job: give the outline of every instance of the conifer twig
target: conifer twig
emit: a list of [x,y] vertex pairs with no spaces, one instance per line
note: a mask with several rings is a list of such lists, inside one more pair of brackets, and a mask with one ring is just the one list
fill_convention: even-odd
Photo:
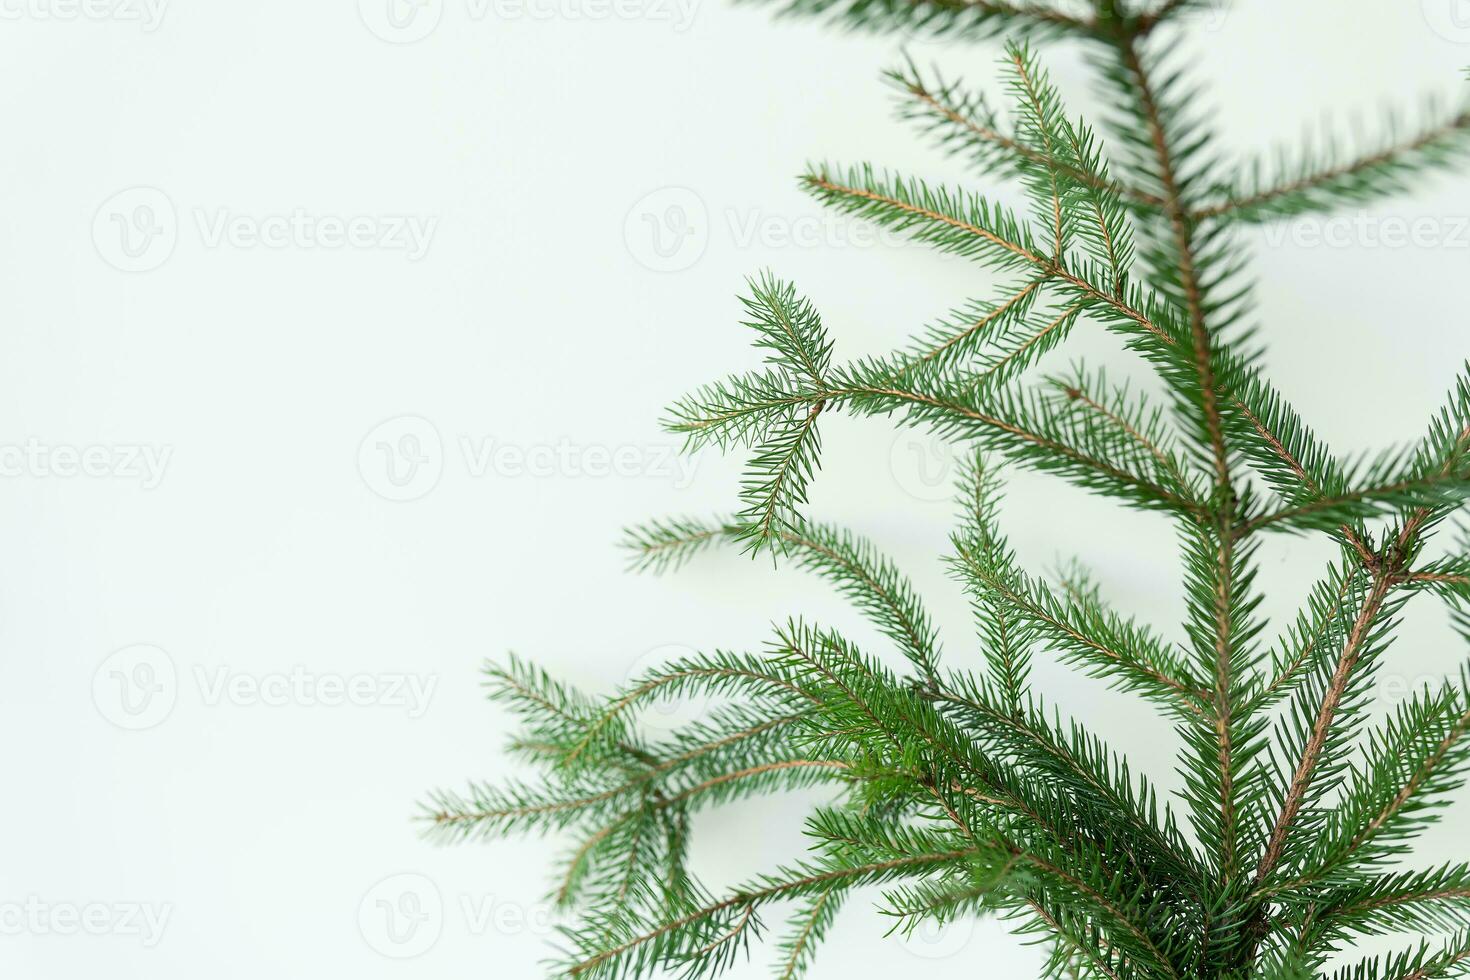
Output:
[[[1010,41],[1003,62],[1017,123],[1003,126],[983,98],[912,72],[890,74],[943,146],[1020,185],[1025,203],[1015,211],[978,194],[862,166],[814,166],[801,182],[824,205],[1007,275],[1008,284],[955,310],[888,354],[839,362],[815,303],[769,272],[750,280],[743,311],[764,364],[706,385],[672,404],[666,425],[689,445],[750,452],[735,518],[659,520],[627,533],[634,568],[670,571],[715,544],[738,545],[818,574],[868,620],[886,651],[866,652],[840,632],[788,618],[761,653],[694,653],[646,670],[603,697],[586,697],[517,660],[488,674],[492,695],[523,719],[512,750],[547,771],[539,781],[432,794],[423,810],[431,835],[452,841],[522,831],[579,833],[553,888],[558,907],[576,911],[563,974],[587,980],[636,980],[671,970],[708,980],[730,967],[762,932],[769,907],[795,901],[775,967],[782,980],[801,977],[849,892],[876,885],[897,928],[996,913],[1047,945],[1044,976],[1082,980],[1318,980],[1359,935],[1453,929],[1445,943],[1367,957],[1332,974],[1335,980],[1422,980],[1459,975],[1470,962],[1470,864],[1393,868],[1470,773],[1470,673],[1418,691],[1373,722],[1370,683],[1410,596],[1435,593],[1454,605],[1455,624],[1470,640],[1470,556],[1422,559],[1427,541],[1470,497],[1470,369],[1414,445],[1341,463],[1266,380],[1243,326],[1245,258],[1227,231],[1234,224],[1317,210],[1397,189],[1407,174],[1454,160],[1465,115],[1351,162],[1316,166],[1264,189],[1226,175],[1184,72],[1170,66],[1156,29],[1196,3],[1095,0],[1090,17],[1035,3],[977,0],[790,0],[792,11],[880,29],[930,24],[951,37],[987,36],[1005,27],[1033,40],[1072,34],[1091,46],[1120,106],[1111,156],[1086,122],[1072,118],[1029,41]],[[940,634],[909,581],[865,539],[807,518],[808,488],[820,470],[819,418],[893,416],[970,447],[958,468],[959,523],[945,563],[972,606],[982,669],[942,668]],[[1076,565],[1049,578],[1032,574],[1004,531],[1001,464],[1032,468],[1172,523],[1182,542],[1183,641],[1120,611]],[[821,788],[832,795],[807,818],[809,857],[715,897],[688,871],[689,821],[699,810],[772,792]],[[1174,726],[1182,788],[1166,793],[1042,688],[1044,657],[1138,697]],[[1255,562],[1266,531],[1327,531],[1342,549],[1268,648]],[[1034,382],[1028,375],[1086,317],[1144,357],[1167,397],[1160,402],[1084,363]],[[644,724],[655,703],[699,697],[702,708],[671,733]]]

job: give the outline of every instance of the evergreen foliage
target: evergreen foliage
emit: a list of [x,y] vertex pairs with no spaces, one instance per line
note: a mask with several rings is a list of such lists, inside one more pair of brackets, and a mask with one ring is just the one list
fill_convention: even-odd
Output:
[[[815,164],[800,180],[819,202],[1000,272],[1005,286],[954,311],[887,355],[842,363],[815,308],[791,284],[765,274],[749,282],[744,319],[767,363],[703,387],[672,404],[666,424],[695,450],[710,445],[749,453],[738,510],[728,518],[658,520],[627,534],[635,567],[670,572],[716,545],[769,555],[828,579],[908,661],[901,674],[834,631],[797,619],[778,626],[767,650],[702,654],[657,667],[607,698],[585,698],[517,659],[487,671],[492,696],[525,719],[512,750],[545,768],[536,782],[433,794],[423,815],[434,838],[469,839],[526,831],[576,832],[553,893],[574,914],[557,975],[614,980],[672,970],[690,978],[718,975],[770,927],[782,979],[803,974],[846,898],[876,885],[894,929],[982,914],[1003,916],[1048,949],[1045,976],[1121,980],[1425,980],[1470,972],[1470,865],[1400,866],[1470,767],[1470,677],[1422,689],[1378,723],[1369,717],[1371,687],[1405,605],[1422,592],[1470,610],[1470,557],[1423,558],[1425,543],[1470,495],[1470,375],[1415,443],[1358,461],[1336,457],[1264,378],[1247,322],[1250,290],[1234,227],[1354,204],[1401,189],[1418,173],[1457,162],[1470,142],[1470,109],[1430,109],[1421,124],[1352,151],[1335,144],[1239,162],[1217,149],[1188,72],[1170,61],[1165,35],[1187,23],[1190,0],[1143,4],[956,0],[788,0],[786,11],[879,30],[920,29],[962,38],[1012,34],[1004,63],[1006,116],[958,82],[905,64],[888,75],[907,117],[943,149],[1026,192],[1023,211],[869,165]],[[934,623],[905,577],[863,539],[807,516],[807,488],[817,473],[823,415],[891,416],[976,447],[957,492],[959,519],[947,565],[970,598],[985,663],[979,674],[945,665]],[[1049,576],[1022,567],[997,520],[1002,464],[1041,470],[1177,524],[1188,605],[1180,644],[1108,607],[1085,572],[1071,567]],[[746,796],[825,786],[831,799],[807,818],[811,853],[716,894],[685,870],[691,815]],[[1032,656],[1045,654],[1139,696],[1178,727],[1183,788],[1172,800],[1030,686]],[[1255,575],[1258,542],[1269,532],[1326,534],[1340,553],[1278,637],[1268,636]],[[1033,369],[1069,331],[1104,328],[1156,369],[1167,397],[1158,405],[1085,365],[1036,379]],[[1030,45],[1064,35],[1086,44],[1117,111],[1104,122],[1110,144],[1067,110]],[[711,696],[720,707],[668,738],[650,739],[637,717],[661,697]],[[1405,952],[1355,961],[1360,937],[1404,933]]]

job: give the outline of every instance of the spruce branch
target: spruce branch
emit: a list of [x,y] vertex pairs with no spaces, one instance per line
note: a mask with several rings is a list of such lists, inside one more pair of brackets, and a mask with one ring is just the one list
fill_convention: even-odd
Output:
[[1447,114],[1431,109],[1425,114],[1432,120],[1412,135],[1394,137],[1395,119],[1389,118],[1390,137],[1383,144],[1350,159],[1336,160],[1332,145],[1293,161],[1284,150],[1276,155],[1280,159],[1271,173],[1259,162],[1242,169],[1246,174],[1212,203],[1201,205],[1193,214],[1195,220],[1261,222],[1307,213],[1328,211],[1349,204],[1360,204],[1404,190],[1408,179],[1428,170],[1449,167],[1461,160],[1470,146],[1470,109],[1461,108]]
[[1324,495],[1268,513],[1256,514],[1237,526],[1236,536],[1243,536],[1265,528],[1276,530],[1334,530],[1374,517],[1408,509],[1453,506],[1470,494],[1470,484],[1465,474],[1440,472],[1420,475],[1406,475],[1400,478],[1348,488],[1331,496]]
[[973,847],[918,854],[858,864],[802,865],[763,876],[725,898],[703,906],[648,931],[632,934],[612,947],[603,947],[604,928],[627,934],[629,925],[611,920],[570,936],[579,951],[573,955],[589,954],[567,964],[567,974],[574,977],[612,978],[641,975],[648,967],[725,961],[726,952],[753,923],[752,915],[758,908],[775,900],[824,892],[837,883],[846,887],[889,881],[933,865],[959,861],[981,853],[981,848]]
[[1470,961],[1470,932],[1462,932],[1436,949],[1425,941],[1415,949],[1382,957],[1372,957],[1342,968],[1331,975],[1330,980],[1432,980],[1463,975]]
[[[902,359],[893,379],[900,382],[920,371],[945,370],[978,355],[987,348],[1004,342],[1006,329],[1030,310],[1039,291],[1046,281],[1045,276],[1030,279],[1015,292],[1006,291],[1007,295],[998,303],[979,301],[954,312],[949,320],[930,327],[925,337]],[[1016,364],[1022,361],[1022,352],[1037,347],[1037,334],[1027,334],[1027,343],[1015,345],[1005,355],[996,357],[994,364]],[[999,374],[999,368],[987,368],[990,375]]]
[[1135,31],[1138,36],[1145,36],[1156,28],[1192,8],[1202,6],[1205,0],[1166,0],[1153,10],[1140,15],[1135,22]]
[[1462,864],[1415,872],[1402,872],[1370,878],[1360,883],[1326,891],[1312,897],[1325,910],[1319,917],[1319,928],[1350,934],[1370,934],[1382,930],[1456,931],[1470,925],[1470,868]]
[[1289,834],[1318,775],[1318,767],[1328,743],[1334,734],[1334,725],[1339,709],[1345,701],[1351,703],[1354,682],[1360,661],[1372,652],[1378,626],[1392,587],[1388,576],[1381,573],[1375,576],[1360,605],[1333,669],[1327,680],[1296,765],[1291,774],[1288,788],[1255,874],[1254,884],[1259,887],[1275,869],[1287,847]]
[[1194,368],[1198,433],[1206,448],[1214,482],[1209,530],[1191,534],[1193,543],[1188,566],[1191,627],[1198,662],[1213,675],[1210,732],[1186,728],[1186,743],[1200,763],[1193,768],[1188,797],[1201,835],[1219,844],[1215,864],[1225,881],[1233,880],[1239,872],[1242,856],[1241,824],[1246,772],[1257,749],[1250,744],[1259,729],[1239,714],[1244,698],[1243,672],[1252,655],[1246,645],[1257,628],[1244,622],[1251,610],[1245,556],[1238,552],[1233,528],[1238,504],[1216,370],[1218,331],[1207,324],[1207,298],[1200,274],[1197,232],[1189,212],[1188,184],[1181,178],[1173,140],[1164,120],[1180,115],[1164,108],[1137,39],[1127,36],[1118,42],[1119,67],[1131,84],[1138,112],[1154,156],[1148,172],[1159,189],[1169,234],[1153,247],[1156,269],[1168,262],[1166,279],[1187,317],[1187,352]]
[[669,430],[686,436],[696,446],[709,441],[731,418],[739,418],[748,430],[757,416],[774,429],[773,440],[759,448],[753,476],[747,481],[747,518],[772,514],[771,536],[793,523],[814,465],[813,440],[804,435],[817,404],[827,411],[844,410],[860,415],[890,415],[897,412],[946,436],[973,441],[1016,462],[1064,476],[1074,482],[1146,509],[1161,509],[1197,518],[1204,506],[1183,489],[1159,483],[1150,460],[1141,466],[1135,443],[1110,428],[1095,425],[1089,415],[1038,392],[955,392],[945,387],[943,377],[923,377],[903,385],[892,383],[898,369],[891,361],[871,360],[831,370],[828,388],[761,388],[757,390],[739,380],[708,388],[674,406]]
[[998,552],[985,536],[956,537],[954,544],[956,554],[955,569],[977,593],[1000,602],[1042,636],[1049,638],[1065,659],[1087,665],[1097,676],[1112,678],[1125,688],[1139,691],[1156,699],[1172,711],[1200,715],[1208,694],[1163,642],[1152,637],[1142,628],[1078,597],[1060,597],[1014,567],[1007,552]]
[[[940,645],[935,627],[910,582],[865,539],[830,525],[808,523],[781,533],[781,553],[795,565],[830,580],[844,596],[873,621],[927,677],[937,676]],[[660,571],[675,568],[702,548],[714,542],[739,543],[741,534],[739,525],[724,521],[656,522],[628,531],[624,545],[633,557],[634,569]]]
[[[948,81],[935,69],[926,75],[909,60],[903,67],[890,70],[885,77],[901,95],[899,115],[903,119],[914,122],[948,153],[966,156],[983,172],[1010,178],[1020,177],[1025,163],[1044,165],[1048,163],[1046,155],[1006,131],[997,113],[988,105],[982,94],[967,92],[958,81]],[[1117,183],[1102,173],[1060,160],[1051,160],[1050,164],[1061,169],[1068,180],[1097,190],[1106,191],[1135,205],[1158,207],[1161,202],[1153,196]],[[1083,156],[1074,147],[1074,156]]]
[[920,31],[930,36],[960,39],[984,39],[1003,32],[1019,31],[1043,36],[1090,35],[1098,28],[1091,18],[1080,16],[1058,5],[1028,0],[773,0],[782,16],[811,17],[852,29],[889,32],[897,30]]
[[[529,832],[571,836],[552,888],[556,905],[574,915],[562,975],[629,980],[672,969],[696,979],[725,971],[765,932],[774,907],[788,909],[775,975],[801,976],[846,899],[874,885],[895,931],[992,914],[1045,946],[1046,980],[1425,980],[1470,972],[1470,870],[1463,864],[1399,867],[1470,772],[1470,675],[1423,688],[1374,723],[1372,686],[1410,598],[1428,592],[1449,601],[1456,626],[1470,639],[1470,550],[1428,559],[1428,542],[1463,507],[1470,483],[1470,371],[1416,442],[1353,460],[1339,460],[1266,378],[1251,326],[1248,272],[1233,227],[1392,193],[1417,175],[1461,160],[1468,118],[1461,109],[1355,155],[1303,151],[1265,179],[1217,153],[1201,92],[1157,28],[1179,24],[1199,0],[1054,4],[967,0],[793,0],[787,10],[874,29],[929,28],[956,38],[1009,33],[1003,65],[1011,111],[911,63],[889,74],[908,119],[995,179],[1018,182],[1030,205],[1014,212],[979,194],[873,168],[814,165],[800,180],[820,202],[1003,274],[1000,287],[953,310],[886,354],[840,363],[815,305],[768,271],[749,281],[742,317],[764,361],[676,400],[666,422],[690,447],[748,450],[740,511],[729,519],[662,519],[626,533],[634,568],[671,571],[719,544],[764,552],[826,579],[871,622],[899,659],[866,652],[840,632],[788,618],[761,652],[696,654],[653,668],[602,697],[582,695],[518,660],[487,672],[492,695],[523,720],[510,751],[543,771],[538,778],[432,794],[423,807],[426,833],[444,841]],[[982,670],[941,665],[939,633],[910,582],[866,540],[806,516],[808,487],[821,463],[818,424],[835,415],[895,417],[967,447],[949,569],[971,602]],[[1173,524],[1181,546],[1182,639],[1113,608],[1102,584],[1074,562],[1045,577],[1026,568],[1005,533],[1001,484],[1004,465],[1043,471]],[[819,789],[829,796],[807,819],[811,854],[727,892],[710,893],[688,869],[691,815],[766,793]],[[1042,691],[1043,657],[1138,694],[1176,727],[1180,789],[1168,793]],[[1269,643],[1256,557],[1269,531],[1328,533],[1340,550]],[[1062,34],[1082,39],[1114,96],[1108,146],[1068,111],[1032,44]],[[1153,369],[1166,398],[1149,398],[1084,364],[1029,377],[1082,321],[1106,329]],[[1449,938],[1331,969],[1362,935],[1436,932]],[[698,696],[711,705],[676,733],[651,734],[644,713],[661,699]]]

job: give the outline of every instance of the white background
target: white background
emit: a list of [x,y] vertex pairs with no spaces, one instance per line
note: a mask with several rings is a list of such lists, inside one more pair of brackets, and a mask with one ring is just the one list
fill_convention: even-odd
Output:
[[[486,10],[465,0],[434,1],[400,42],[377,3],[174,0],[156,22],[53,0],[3,0],[0,45],[0,447],[0,714],[4,783],[0,820],[0,972],[12,977],[538,976],[550,945],[539,900],[560,843],[514,841],[442,849],[421,841],[411,817],[427,789],[514,772],[498,755],[508,721],[478,688],[479,663],[514,649],[599,692],[671,650],[756,647],[773,621],[799,612],[882,646],[818,581],[714,553],[672,579],[625,576],[614,543],[620,525],[666,513],[719,513],[732,505],[739,460],[670,460],[660,408],[692,385],[758,362],[735,318],[742,277],[767,266],[796,281],[823,311],[841,357],[881,352],[990,282],[969,264],[869,240],[853,225],[824,217],[793,181],[807,159],[870,160],[945,179],[962,173],[895,122],[878,71],[896,62],[899,40],[858,37],[709,0],[630,0],[619,15],[552,0]],[[1470,177],[1442,178],[1334,229],[1291,223],[1274,239],[1256,234],[1260,316],[1279,385],[1338,450],[1357,451],[1418,435],[1470,350],[1465,305]],[[1197,20],[1198,73],[1210,82],[1225,146],[1245,150],[1292,138],[1309,122],[1460,91],[1470,55],[1470,5],[1449,0],[1254,1]],[[946,446],[875,423],[832,418],[811,511],[873,536],[915,577],[945,629],[951,664],[978,662],[964,599],[939,565],[949,524]],[[1093,564],[1117,606],[1167,625],[1181,608],[1170,527],[1022,473],[1004,513],[1022,557],[1036,569],[1073,552]],[[1028,977],[1038,956],[991,923],[901,944],[858,902],[844,915],[813,976]],[[701,817],[695,863],[712,883],[726,882],[800,854],[803,801],[774,800]],[[1036,683],[1172,786],[1171,735],[1128,698],[1044,666]],[[1384,671],[1388,699],[1430,670],[1454,669],[1464,653],[1426,600]],[[1317,541],[1275,539],[1261,556],[1272,613],[1292,611],[1327,552]],[[996,47],[914,43],[912,53],[991,86]],[[1047,58],[1075,109],[1097,107],[1078,49],[1055,47]],[[378,444],[417,435],[426,461],[415,482],[395,487]],[[381,900],[397,904],[406,888],[429,917],[406,947],[384,933]],[[151,666],[156,698],[142,716],[123,711],[120,682]],[[1069,350],[1123,364],[1110,337],[1084,325]],[[694,232],[667,258],[655,250],[649,220]],[[307,230],[267,246],[247,237],[295,214]],[[431,229],[423,255],[397,247],[401,218]],[[1381,236],[1421,218],[1432,240],[1392,247]],[[67,909],[98,916],[97,935],[65,935]],[[356,218],[365,240],[333,247],[332,222]],[[165,916],[161,937],[131,919],[130,908]],[[1443,827],[1426,851],[1455,856],[1454,832]],[[92,475],[74,473],[67,452],[91,448]],[[367,703],[320,703],[354,683]],[[761,954],[737,976],[766,976]]]

